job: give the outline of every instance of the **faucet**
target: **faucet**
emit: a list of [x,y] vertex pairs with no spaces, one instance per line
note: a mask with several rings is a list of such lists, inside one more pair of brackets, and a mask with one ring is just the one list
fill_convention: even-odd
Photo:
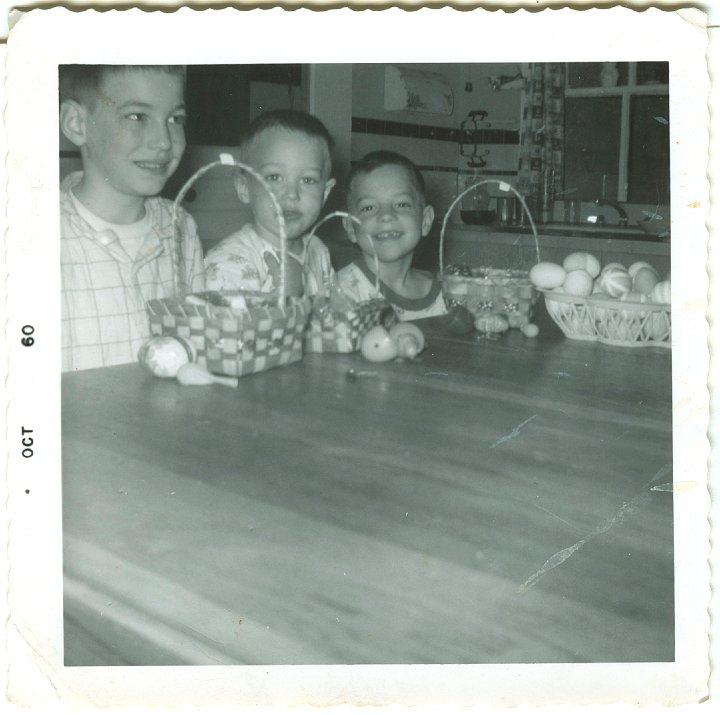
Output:
[[623,226],[628,226],[629,220],[626,211],[620,204],[609,199],[603,198],[599,198],[595,200],[595,205],[600,206],[610,206],[615,209],[618,214],[618,225]]

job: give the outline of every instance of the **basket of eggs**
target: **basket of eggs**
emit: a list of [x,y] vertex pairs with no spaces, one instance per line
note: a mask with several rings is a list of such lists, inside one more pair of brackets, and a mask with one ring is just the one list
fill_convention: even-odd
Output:
[[473,316],[475,328],[483,334],[498,334],[512,328],[518,328],[528,335],[537,335],[537,328],[531,321],[534,308],[539,296],[536,286],[530,281],[528,271],[515,268],[481,267],[453,264],[445,266],[444,261],[444,238],[450,216],[457,203],[469,192],[482,185],[497,185],[501,191],[515,194],[528,218],[534,237],[537,260],[540,260],[537,232],[530,212],[522,196],[508,183],[493,179],[485,179],[477,182],[458,195],[447,210],[442,223],[439,245],[439,276],[446,305],[451,314],[458,309],[465,309]]
[[643,261],[635,262],[628,268],[617,262],[609,263],[602,268],[598,259],[590,253],[576,252],[567,256],[562,265],[549,262],[538,262],[529,272],[530,281],[544,294],[546,307],[550,316],[568,338],[579,340],[594,341],[625,347],[671,347],[671,288],[670,277],[662,281],[654,267]]

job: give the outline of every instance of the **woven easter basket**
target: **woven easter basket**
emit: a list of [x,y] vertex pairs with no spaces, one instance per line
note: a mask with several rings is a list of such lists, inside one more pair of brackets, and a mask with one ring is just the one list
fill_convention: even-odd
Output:
[[[377,298],[357,303],[344,296],[340,296],[340,290],[337,285],[325,286],[325,295],[313,296],[311,312],[305,335],[304,346],[305,351],[316,353],[350,353],[359,350],[362,339],[371,328],[382,323],[386,324],[393,319],[394,314],[389,303],[384,298]],[[340,215],[356,222],[358,220],[344,212],[337,211],[325,217],[313,228],[311,235],[327,220]]]
[[545,295],[545,303],[549,314],[567,338],[577,340],[594,341],[622,347],[646,347],[651,346],[671,348],[671,305],[658,303],[623,301],[592,296],[581,298],[553,291],[543,291]]
[[[197,362],[212,373],[236,376],[243,376],[299,361],[303,354],[303,341],[310,310],[310,299],[285,295],[285,269],[286,237],[284,220],[276,199],[261,176],[250,167],[235,161],[230,155],[221,155],[220,160],[204,166],[189,179],[178,194],[173,207],[174,250],[173,255],[175,298],[151,300],[146,305],[151,335],[178,337],[190,341],[197,351]],[[180,203],[195,180],[218,165],[236,166],[251,173],[268,191],[277,212],[281,239],[280,286],[274,294],[248,291],[207,292],[195,294],[187,294],[182,267],[182,243],[177,230],[177,216]]]
[[489,178],[473,184],[456,197],[445,214],[441,229],[439,247],[439,276],[446,304],[449,309],[458,305],[465,307],[476,316],[482,312],[489,311],[506,315],[510,327],[520,327],[530,321],[540,294],[529,279],[529,271],[519,269],[488,267],[473,267],[453,265],[444,266],[444,239],[447,223],[454,208],[465,195],[483,184],[498,184],[502,190],[513,192],[517,196],[529,218],[534,237],[537,256],[539,261],[539,247],[535,225],[523,198],[510,184]]

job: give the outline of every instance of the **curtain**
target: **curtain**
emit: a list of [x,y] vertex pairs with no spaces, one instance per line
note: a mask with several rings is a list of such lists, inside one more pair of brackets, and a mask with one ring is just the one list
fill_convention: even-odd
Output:
[[522,94],[518,175],[518,190],[525,198],[534,217],[547,219],[548,199],[542,200],[550,191],[550,199],[561,192],[563,184],[564,108],[565,63],[531,63],[525,73],[524,85]]

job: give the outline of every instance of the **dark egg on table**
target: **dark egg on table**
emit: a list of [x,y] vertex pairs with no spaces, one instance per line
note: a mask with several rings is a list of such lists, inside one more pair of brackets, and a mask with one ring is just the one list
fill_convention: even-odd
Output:
[[450,332],[460,335],[470,333],[474,328],[474,316],[468,309],[460,305],[455,305],[443,318],[444,323]]

